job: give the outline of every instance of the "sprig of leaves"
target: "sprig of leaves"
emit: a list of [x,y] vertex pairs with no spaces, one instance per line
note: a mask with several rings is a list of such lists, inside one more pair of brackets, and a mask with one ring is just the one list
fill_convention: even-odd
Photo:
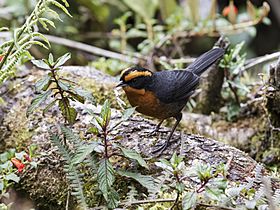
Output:
[[58,75],[61,68],[71,57],[70,53],[66,53],[55,61],[52,54],[49,54],[49,59],[35,60],[30,61],[37,67],[48,71],[47,75],[46,75],[35,83],[35,87],[36,91],[41,93],[34,98],[31,103],[27,111],[27,116],[28,116],[43,103],[49,98],[52,98],[51,102],[48,103],[43,110],[43,115],[52,107],[57,104],[63,116],[68,123],[73,124],[75,121],[77,116],[77,112],[75,108],[71,106],[70,101],[77,101],[83,104],[87,100],[94,102],[94,99],[91,93],[82,89],[79,87],[75,86],[73,82],[67,80]]
[[[58,13],[49,5],[52,5],[62,10],[66,14],[71,17],[71,16],[66,7],[70,6],[67,1],[68,0],[64,0],[62,4],[55,0],[39,0],[31,14],[27,18],[24,24],[20,28],[16,28],[13,33],[13,40],[7,41],[0,45],[0,52],[5,56],[0,61],[0,85],[8,78],[14,73],[14,68],[16,64],[20,61],[22,57],[27,56],[28,60],[33,59],[28,50],[32,45],[37,45],[47,49],[51,46],[47,38],[42,34],[34,30],[34,27],[40,24],[48,31],[48,26],[55,27],[54,23],[49,17],[56,19],[60,19]],[[1,30],[6,30],[6,28],[4,27],[0,29]],[[47,15],[46,13],[51,14],[53,15]]]
[[114,189],[113,184],[117,174],[124,177],[130,178],[138,182],[143,186],[149,190],[147,191],[152,191],[155,187],[154,181],[152,177],[144,175],[137,173],[129,172],[121,170],[116,170],[110,161],[110,157],[112,157],[114,153],[120,155],[130,160],[135,161],[141,166],[147,169],[149,169],[147,164],[140,154],[134,151],[124,148],[119,145],[115,144],[109,145],[108,143],[111,132],[119,126],[122,122],[127,120],[134,112],[135,108],[131,108],[124,110],[121,117],[118,121],[113,123],[111,120],[111,112],[110,103],[107,99],[103,105],[101,111],[99,115],[94,114],[94,112],[90,110],[87,111],[93,115],[92,124],[96,127],[97,131],[102,137],[102,141],[104,148],[104,152],[103,157],[99,163],[98,174],[98,185],[109,208],[117,208],[119,201],[119,196],[116,190]]

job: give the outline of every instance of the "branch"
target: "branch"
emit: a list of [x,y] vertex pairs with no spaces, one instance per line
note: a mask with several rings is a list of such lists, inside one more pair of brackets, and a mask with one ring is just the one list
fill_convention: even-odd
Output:
[[274,52],[276,53],[269,54],[262,56],[252,59],[248,60],[244,66],[242,67],[241,68],[241,74],[245,71],[254,67],[255,66],[259,65],[259,64],[271,61],[277,59],[280,55],[280,51],[278,52]]

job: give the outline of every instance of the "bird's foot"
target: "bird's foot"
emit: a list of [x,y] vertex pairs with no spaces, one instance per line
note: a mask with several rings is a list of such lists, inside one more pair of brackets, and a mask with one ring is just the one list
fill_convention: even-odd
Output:
[[157,154],[160,155],[164,152],[163,151],[167,150],[165,149],[171,144],[169,142],[165,142],[165,143],[158,146],[157,145],[158,148],[152,151],[153,154]]
[[147,137],[150,137],[155,135],[159,130],[159,129],[157,126],[156,128],[152,130],[152,131],[147,134]]

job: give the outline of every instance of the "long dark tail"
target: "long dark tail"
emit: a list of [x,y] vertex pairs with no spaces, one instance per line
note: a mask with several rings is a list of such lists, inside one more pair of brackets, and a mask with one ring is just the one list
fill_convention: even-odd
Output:
[[205,71],[220,58],[224,55],[224,49],[220,48],[214,48],[212,49],[198,57],[193,63],[188,66],[186,70],[187,70],[191,71],[197,75],[200,75]]

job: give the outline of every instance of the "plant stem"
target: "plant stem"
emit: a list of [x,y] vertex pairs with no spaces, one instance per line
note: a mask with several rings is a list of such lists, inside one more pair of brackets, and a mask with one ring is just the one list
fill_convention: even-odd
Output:
[[104,133],[103,132],[104,138],[104,142],[105,156],[106,159],[109,159],[108,150],[108,146],[107,137],[108,133],[107,132],[107,128],[105,127],[103,131]]
[[[65,98],[63,94],[64,92],[60,87],[58,83],[58,79],[56,78],[55,69],[51,68],[50,70],[52,74],[52,76],[55,82],[60,95],[61,95],[61,100],[64,105],[65,109],[68,109],[68,106],[65,101]],[[66,116],[65,118],[65,124],[67,121]]]
[[[236,88],[234,88],[230,82],[228,82],[229,87],[232,92],[234,95],[235,100],[238,105],[239,106],[240,106],[240,102],[237,92]],[[231,77],[230,79],[229,76],[229,69],[225,68],[224,70],[225,72],[224,74],[227,80],[230,81],[232,81]]]

